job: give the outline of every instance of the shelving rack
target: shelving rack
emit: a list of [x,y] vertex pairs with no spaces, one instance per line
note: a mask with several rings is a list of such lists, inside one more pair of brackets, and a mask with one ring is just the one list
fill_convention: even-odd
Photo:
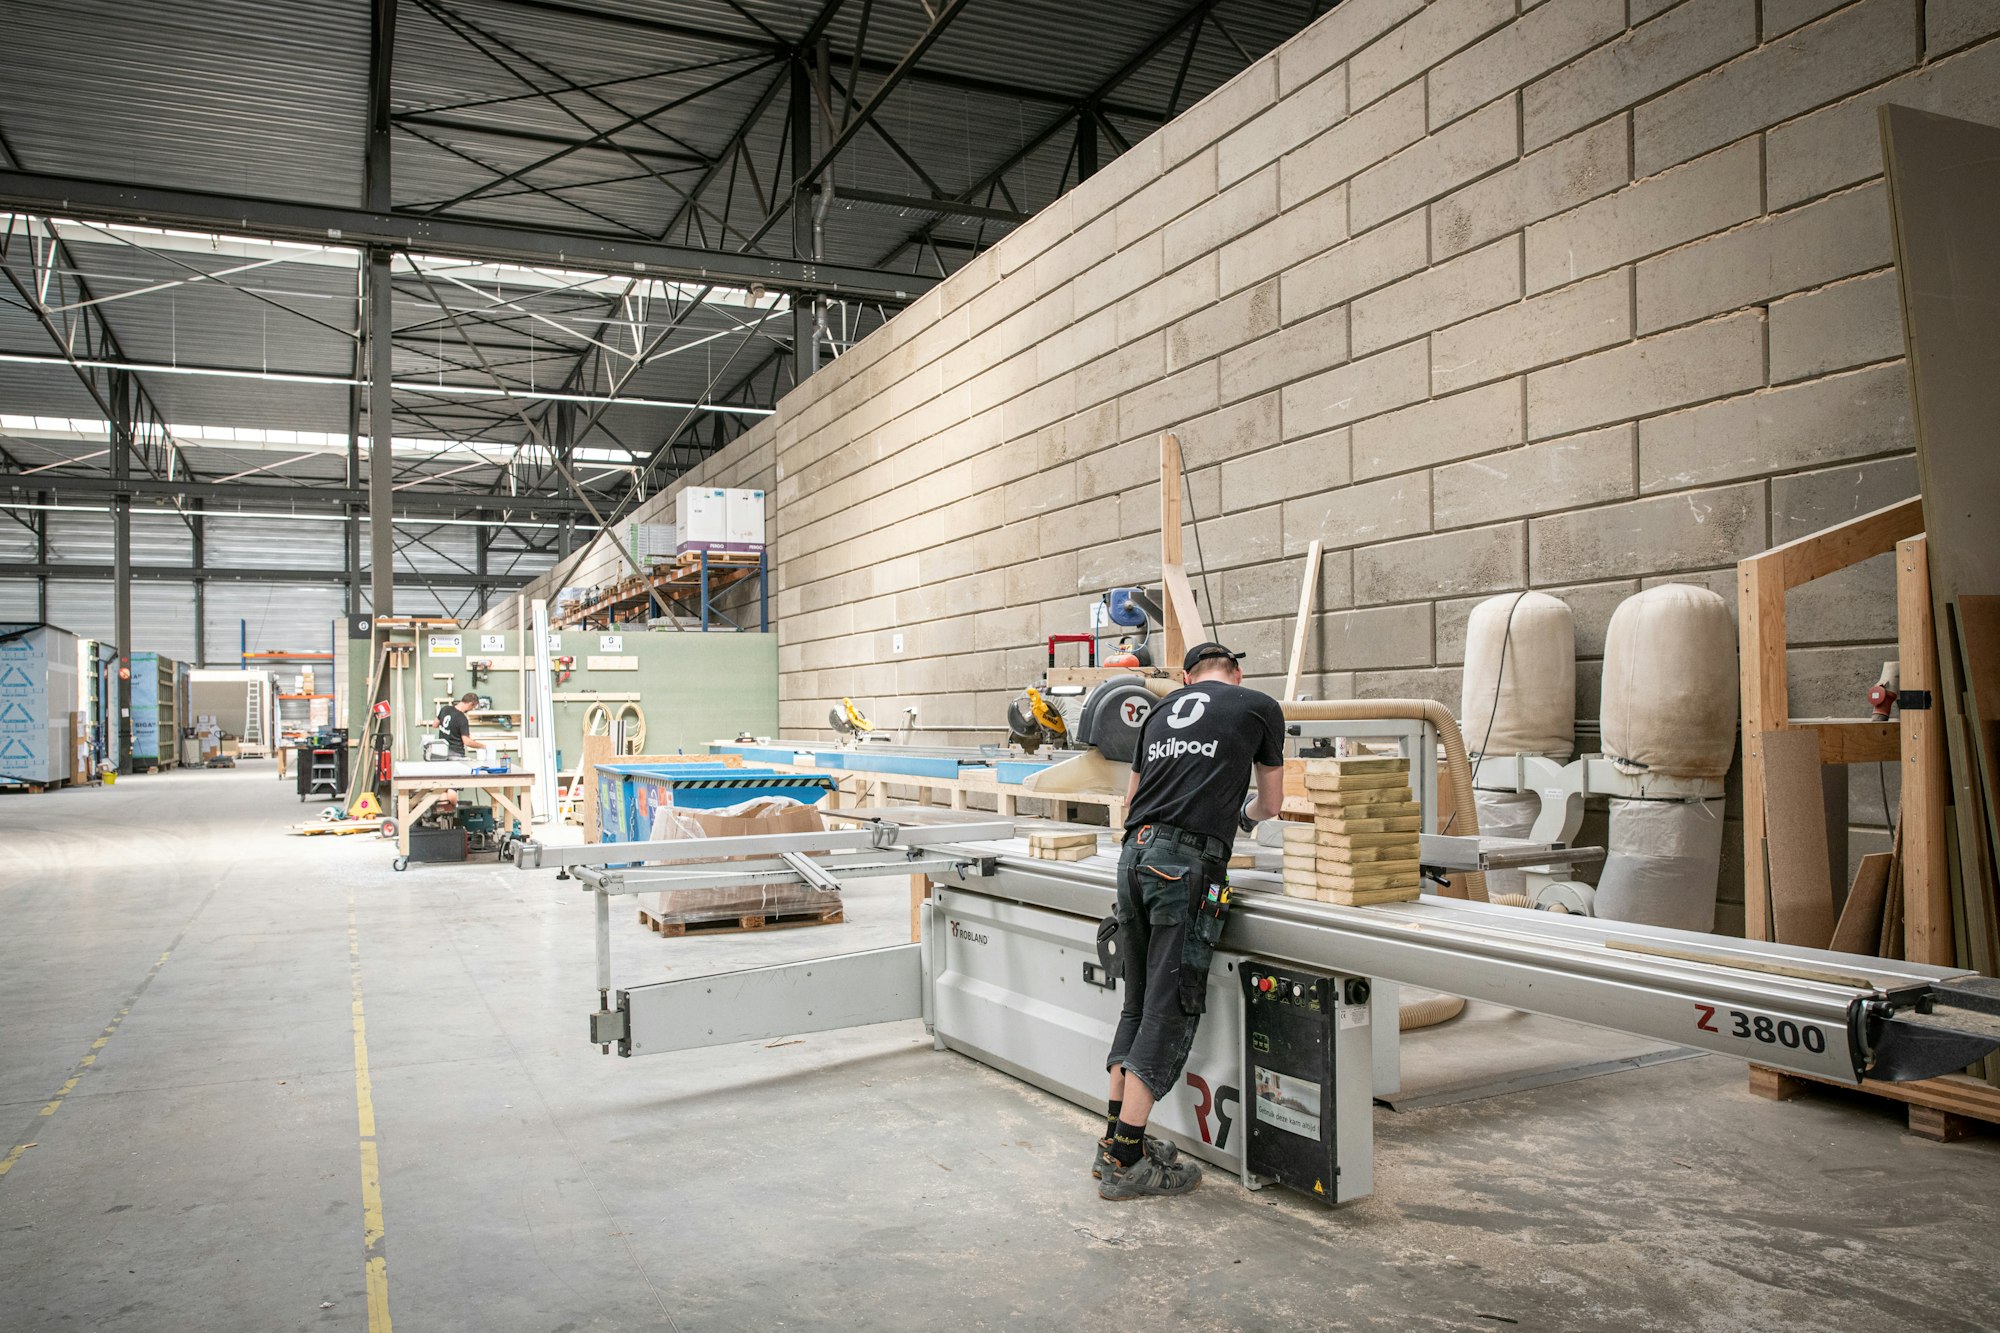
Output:
[[717,620],[736,630],[744,628],[718,606],[721,594],[752,578],[757,581],[759,632],[768,632],[768,554],[760,548],[753,560],[706,552],[691,553],[671,562],[655,563],[644,576],[632,575],[599,591],[599,596],[586,603],[558,607],[550,625],[556,629],[605,629],[649,619],[655,594],[671,613],[676,608],[695,618],[703,632],[712,628]]
[[[331,724],[331,701],[336,697],[332,691],[286,692],[281,690],[273,694],[277,704],[277,736],[272,738],[271,745],[281,744],[287,737],[308,735],[317,729],[311,715],[313,701],[329,700],[328,720]],[[293,651],[271,650],[253,652],[248,649],[247,620],[239,621],[239,654],[242,665],[247,669],[258,666],[276,671],[284,664],[325,664],[327,685],[331,685],[335,658],[331,638],[326,651]]]

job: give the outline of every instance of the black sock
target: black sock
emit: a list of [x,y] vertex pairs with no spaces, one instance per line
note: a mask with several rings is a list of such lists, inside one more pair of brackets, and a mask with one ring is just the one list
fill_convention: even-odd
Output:
[[1114,1099],[1109,1102],[1106,1123],[1105,1137],[1111,1137],[1115,1130],[1119,1115],[1122,1109],[1122,1100]]
[[1121,1165],[1129,1167],[1138,1161],[1144,1150],[1145,1127],[1127,1124],[1121,1118],[1115,1123],[1111,1135],[1110,1152]]

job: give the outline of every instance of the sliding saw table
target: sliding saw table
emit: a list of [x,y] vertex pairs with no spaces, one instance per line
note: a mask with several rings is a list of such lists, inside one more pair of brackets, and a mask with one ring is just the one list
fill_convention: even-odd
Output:
[[[1959,1070],[2000,1045],[2000,983],[1943,968],[1428,896],[1416,902],[1352,909],[1282,896],[1276,870],[1232,871],[1233,906],[1211,973],[1206,1013],[1182,1085],[1157,1105],[1152,1129],[1255,1187],[1274,1180],[1334,1204],[1372,1192],[1372,1105],[1382,1044],[1396,1042],[1395,981],[1680,1044],[1838,1082],[1917,1079]],[[1114,912],[1117,849],[1107,836],[1098,854],[1072,863],[1034,859],[1012,820],[935,809],[876,810],[855,829],[756,837],[512,849],[520,869],[555,868],[595,897],[599,1006],[589,1019],[590,1041],[630,1057],[921,1017],[939,1049],[955,1050],[1091,1110],[1104,1110],[1105,1056],[1120,1009],[1121,959],[1099,940],[1099,921]],[[610,899],[675,887],[812,886],[830,894],[857,878],[919,874],[934,882],[917,943],[712,975],[614,988],[610,962]]]

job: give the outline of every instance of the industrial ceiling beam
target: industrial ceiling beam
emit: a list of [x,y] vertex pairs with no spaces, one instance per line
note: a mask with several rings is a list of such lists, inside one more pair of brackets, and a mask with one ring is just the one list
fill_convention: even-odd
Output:
[[[27,498],[44,491],[67,496],[125,496],[135,499],[197,499],[246,505],[332,509],[367,503],[368,495],[365,487],[220,483],[138,476],[62,475],[43,473],[0,473],[0,507],[6,504],[4,492]],[[395,509],[400,513],[448,516],[461,515],[537,513],[554,517],[588,515],[588,505],[573,496],[491,494],[485,491],[424,488],[395,491]],[[209,510],[207,518],[229,517],[225,511]]]
[[[652,34],[719,47],[781,56],[812,47],[818,34],[811,31],[794,44],[649,17],[613,13],[557,0],[504,0],[508,6],[570,18],[630,27]],[[931,68],[921,68],[904,75],[907,82],[981,93],[999,98],[1073,107],[1081,100],[1076,95],[1052,89],[983,78]],[[856,69],[861,73],[879,77],[893,73],[896,63],[835,49],[829,52],[831,63]],[[1163,119],[1158,111],[1133,106],[1105,103],[1103,110],[1132,119],[1157,122]]]
[[929,290],[938,280],[919,275],[686,246],[628,237],[214,193],[139,186],[38,173],[0,170],[0,207],[38,214],[190,229],[224,235],[357,247],[376,245],[396,251],[698,282],[716,282],[903,305]]
[[[224,582],[320,585],[332,588],[345,588],[348,576],[342,571],[259,568],[171,566],[131,566],[128,571],[131,582]],[[486,574],[449,572],[396,577],[396,588],[477,588],[510,589],[525,586],[539,574]],[[113,566],[62,562],[50,563],[0,561],[0,577],[39,578],[75,581],[110,581],[116,576]]]
[[832,163],[852,139],[873,120],[891,95],[971,0],[946,0],[919,38],[875,88],[866,102],[842,123],[830,142],[803,175],[795,177],[791,184],[791,195],[782,199],[751,234],[747,244],[753,245],[774,226],[787,208],[804,208],[804,192]]

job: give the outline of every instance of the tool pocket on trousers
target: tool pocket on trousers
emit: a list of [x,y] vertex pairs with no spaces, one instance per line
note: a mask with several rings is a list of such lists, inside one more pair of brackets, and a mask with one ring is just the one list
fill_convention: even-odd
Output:
[[1204,1014],[1209,975],[1214,951],[1222,932],[1224,916],[1199,910],[1192,913],[1184,935],[1182,964],[1179,979],[1179,997],[1183,1012],[1191,1016]]
[[1190,872],[1186,867],[1142,862],[1135,871],[1140,898],[1147,912],[1148,920],[1155,925],[1174,925],[1186,919],[1189,894]]

